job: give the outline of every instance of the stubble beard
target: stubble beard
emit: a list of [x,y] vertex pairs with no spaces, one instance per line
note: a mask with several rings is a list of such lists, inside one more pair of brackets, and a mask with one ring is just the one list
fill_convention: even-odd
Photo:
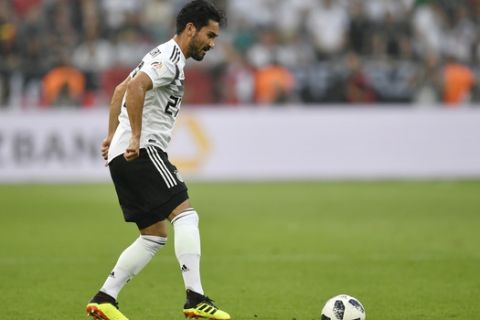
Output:
[[191,56],[194,60],[199,61],[203,60],[205,54],[202,54],[203,47],[197,46],[195,40],[193,40],[190,45],[190,48]]

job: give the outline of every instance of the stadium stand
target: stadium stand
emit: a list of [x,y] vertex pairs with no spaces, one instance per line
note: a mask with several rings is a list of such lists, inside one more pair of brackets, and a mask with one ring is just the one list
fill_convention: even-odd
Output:
[[[326,103],[367,105],[401,103],[405,106],[430,105],[476,105],[480,99],[478,80],[480,55],[480,36],[478,32],[480,17],[480,0],[295,0],[223,0],[214,2],[227,12],[228,23],[213,52],[207,56],[207,64],[190,63],[187,70],[191,75],[189,87],[203,91],[187,93],[184,103],[190,105],[233,105],[240,104],[267,105],[297,104],[319,106]],[[136,65],[145,51],[174,35],[174,14],[186,0],[0,0],[0,108],[19,108],[58,107],[59,101],[49,96],[48,76],[68,59],[81,85],[75,86],[75,97],[61,102],[79,107],[102,107],[107,104],[114,84]],[[272,76],[280,78],[279,92],[275,93],[276,83],[271,81]]]

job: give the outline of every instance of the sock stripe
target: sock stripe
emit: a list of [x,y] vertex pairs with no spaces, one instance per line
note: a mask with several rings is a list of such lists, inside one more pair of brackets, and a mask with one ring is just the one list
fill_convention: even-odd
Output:
[[183,218],[190,216],[197,213],[196,212],[194,209],[187,209],[175,217],[171,222],[172,224]]
[[147,241],[148,241],[161,245],[165,245],[166,243],[166,241],[157,241],[147,238],[143,237],[141,238]]

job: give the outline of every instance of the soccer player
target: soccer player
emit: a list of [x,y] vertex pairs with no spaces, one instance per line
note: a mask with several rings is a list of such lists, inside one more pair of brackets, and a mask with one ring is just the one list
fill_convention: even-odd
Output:
[[136,223],[141,235],[122,252],[116,264],[100,290],[87,305],[87,314],[95,319],[110,320],[128,320],[118,309],[117,296],[126,283],[141,271],[157,252],[164,247],[167,240],[167,218],[173,226],[175,254],[179,262],[186,290],[186,301],[182,312],[189,318],[230,319],[229,314],[221,310],[205,295],[200,278],[200,253],[199,216],[190,203],[186,187],[175,166],[171,164],[165,151],[169,143],[184,91],[184,68],[187,58],[202,60],[208,50],[213,48],[224,17],[212,4],[204,0],[195,0],[183,6],[176,19],[176,34],[171,40],[158,46],[145,55],[143,59],[124,81],[117,86],[111,99],[108,134],[102,144],[102,155],[107,161],[125,221]]

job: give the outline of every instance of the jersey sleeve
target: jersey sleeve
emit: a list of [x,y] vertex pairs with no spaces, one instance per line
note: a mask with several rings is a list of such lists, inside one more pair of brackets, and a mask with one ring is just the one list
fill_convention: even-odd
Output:
[[153,59],[149,61],[145,61],[139,70],[147,74],[151,79],[153,84],[153,88],[161,87],[170,84],[174,79],[176,75],[176,69],[174,64],[169,60],[158,57],[157,59]]

